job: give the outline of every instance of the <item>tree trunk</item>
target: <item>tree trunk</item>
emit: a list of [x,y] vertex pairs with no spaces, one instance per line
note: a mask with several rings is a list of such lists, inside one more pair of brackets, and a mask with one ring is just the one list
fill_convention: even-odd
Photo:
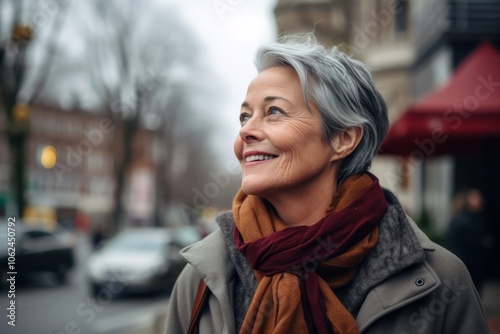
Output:
[[20,133],[16,134],[9,134],[8,138],[11,162],[11,167],[12,191],[14,199],[17,204],[17,210],[16,214],[20,217],[23,215],[26,202],[25,199],[25,191],[26,187],[25,176],[25,145],[27,137],[26,133]]
[[[6,138],[8,143],[10,156],[10,169],[11,191],[14,200],[16,204],[14,214],[21,217],[24,212],[25,204],[26,203],[24,194],[25,190],[25,145],[28,135],[28,125],[29,119],[23,122],[15,119],[14,111],[16,106],[15,99],[18,90],[18,86],[7,85],[5,72],[0,74],[0,93],[4,103],[3,105],[7,123],[6,132]],[[0,70],[6,71],[2,64],[5,50],[0,51]]]
[[113,229],[115,233],[123,223],[123,213],[124,209],[122,201],[122,195],[125,188],[126,177],[126,173],[132,159],[132,146],[139,120],[138,112],[134,118],[127,120],[123,120],[122,146],[123,152],[122,158],[117,167],[116,179],[115,206],[113,224]]

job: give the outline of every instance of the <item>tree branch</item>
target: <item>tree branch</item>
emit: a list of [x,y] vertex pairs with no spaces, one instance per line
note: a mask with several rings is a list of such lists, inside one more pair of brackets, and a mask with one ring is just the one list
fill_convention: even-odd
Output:
[[35,87],[33,92],[27,102],[30,104],[39,96],[48,79],[54,60],[57,51],[58,37],[57,33],[61,32],[64,20],[64,14],[67,9],[68,5],[61,5],[59,11],[54,19],[51,30],[51,35],[54,36],[49,45],[45,63],[41,72],[39,76]]

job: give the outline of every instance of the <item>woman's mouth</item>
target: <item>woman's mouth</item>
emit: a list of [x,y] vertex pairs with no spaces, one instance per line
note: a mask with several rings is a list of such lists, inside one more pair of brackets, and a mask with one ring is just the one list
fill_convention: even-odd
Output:
[[248,164],[248,162],[261,161],[270,160],[275,158],[278,156],[270,155],[250,155],[245,158],[245,160]]

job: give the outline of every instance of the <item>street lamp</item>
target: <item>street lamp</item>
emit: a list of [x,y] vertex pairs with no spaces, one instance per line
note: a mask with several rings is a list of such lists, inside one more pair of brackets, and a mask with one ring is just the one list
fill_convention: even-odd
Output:
[[46,145],[42,150],[40,156],[40,162],[42,166],[46,169],[51,169],[56,165],[57,161],[57,154],[56,149],[55,147],[51,145]]

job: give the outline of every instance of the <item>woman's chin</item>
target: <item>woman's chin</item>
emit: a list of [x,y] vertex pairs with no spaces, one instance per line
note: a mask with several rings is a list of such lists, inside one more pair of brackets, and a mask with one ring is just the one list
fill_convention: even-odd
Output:
[[265,194],[269,187],[266,185],[261,183],[255,182],[254,181],[250,182],[243,180],[241,188],[244,193],[248,195],[260,196],[261,197]]

